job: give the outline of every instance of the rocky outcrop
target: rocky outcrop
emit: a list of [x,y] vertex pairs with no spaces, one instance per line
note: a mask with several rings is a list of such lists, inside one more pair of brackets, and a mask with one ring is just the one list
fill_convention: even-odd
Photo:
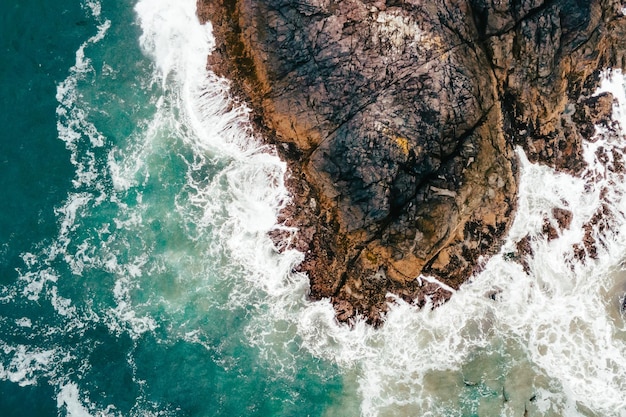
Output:
[[[300,229],[295,236],[279,230],[272,233],[278,245],[288,243],[306,253],[301,268],[310,274],[312,298],[331,297],[341,321],[361,313],[374,323],[378,321],[389,291],[418,304],[442,302],[479,267],[479,259],[496,251],[514,215],[517,189],[514,145],[522,145],[531,158],[576,173],[583,165],[579,146],[612,98],[588,98],[601,67],[623,64],[623,25],[619,2],[612,0],[406,0],[402,1],[346,0],[198,0],[198,17],[212,22],[218,49],[208,58],[211,69],[233,80],[236,94],[250,103],[258,129],[276,146],[291,168],[287,184],[295,197],[282,214],[282,222]],[[436,276],[444,285],[415,278],[421,274]]]
[[513,143],[522,145],[531,160],[543,162],[573,173],[579,173],[584,164],[581,157],[581,140],[593,134],[593,122],[610,114],[611,97],[605,97],[602,115],[591,115],[587,109],[595,99],[586,96],[595,89],[599,69],[611,66],[623,66],[623,41],[620,37],[624,26],[619,1],[554,1],[514,1],[482,0],[475,1],[479,24],[487,38],[486,45],[491,56],[505,115],[505,127]]

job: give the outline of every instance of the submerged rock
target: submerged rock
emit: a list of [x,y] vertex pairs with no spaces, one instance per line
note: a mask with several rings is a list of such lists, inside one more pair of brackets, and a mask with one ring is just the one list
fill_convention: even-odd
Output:
[[[301,230],[292,242],[307,255],[299,268],[309,273],[312,298],[331,297],[341,321],[360,313],[376,324],[385,309],[389,292],[419,304],[444,302],[452,293],[445,287],[458,288],[479,266],[479,259],[497,251],[514,215],[517,192],[515,145],[521,145],[531,158],[574,173],[582,169],[581,141],[593,134],[593,124],[609,120],[611,96],[591,97],[601,68],[623,65],[624,20],[618,0],[467,0],[405,1],[343,0],[198,0],[198,15],[202,21],[211,20],[218,47],[209,58],[210,69],[233,80],[234,92],[252,106],[256,125],[277,148],[291,168],[287,183],[294,197],[281,215],[283,223]],[[436,275],[442,285],[417,280],[418,274]],[[283,239],[285,231],[272,233],[276,241]]]

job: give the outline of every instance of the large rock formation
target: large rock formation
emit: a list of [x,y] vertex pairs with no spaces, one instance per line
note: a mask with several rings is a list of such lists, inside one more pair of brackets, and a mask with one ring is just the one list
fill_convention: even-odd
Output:
[[287,182],[295,198],[282,215],[286,224],[300,228],[296,237],[276,231],[276,241],[291,237],[291,244],[307,254],[301,268],[309,273],[313,298],[331,297],[342,321],[361,313],[376,323],[389,291],[422,305],[428,296],[437,303],[451,294],[436,283],[415,278],[422,273],[434,276],[455,289],[477,269],[480,256],[495,252],[514,215],[517,189],[514,145],[521,144],[532,158],[576,173],[581,167],[580,146],[583,135],[589,135],[593,106],[585,100],[597,79],[599,69],[611,65],[623,65],[622,45],[624,21],[619,1],[610,0],[198,0],[198,17],[212,22],[218,47],[208,60],[212,70],[233,80],[236,94],[251,104],[257,126],[277,147],[291,167]]

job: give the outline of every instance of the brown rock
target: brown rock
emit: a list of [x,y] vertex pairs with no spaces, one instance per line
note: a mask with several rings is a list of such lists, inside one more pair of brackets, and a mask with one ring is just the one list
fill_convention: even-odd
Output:
[[544,222],[542,228],[542,233],[546,236],[549,241],[554,239],[558,237],[561,231],[568,229],[572,221],[573,213],[569,210],[561,208],[552,208],[552,215],[556,223],[557,227],[556,228],[548,218],[544,218]]
[[530,235],[526,235],[526,236],[516,243],[516,247],[517,251],[514,255],[514,257],[522,266],[525,272],[528,274],[530,273],[530,266],[528,262],[528,257],[532,257],[534,253],[531,246],[531,239]]
[[[612,98],[586,98],[593,89],[600,67],[621,62],[623,55],[617,45],[624,37],[619,1],[607,0],[576,1],[504,0],[373,1],[369,0],[198,0],[199,19],[212,21],[218,46],[208,63],[213,70],[232,79],[235,93],[252,104],[255,124],[288,162],[290,173],[286,182],[295,199],[282,216],[285,226],[300,229],[292,245],[306,254],[300,269],[309,273],[312,298],[331,297],[340,320],[348,320],[351,314],[362,314],[376,324],[387,305],[386,293],[393,292],[422,306],[427,296],[440,302],[450,297],[450,293],[415,280],[420,273],[431,274],[456,289],[477,269],[479,256],[496,253],[513,217],[517,192],[515,144],[523,145],[530,158],[574,173],[582,170],[581,144],[592,123],[605,119]],[[568,227],[567,213],[553,213],[560,228]],[[275,239],[284,239],[286,231],[272,233]]]
[[552,213],[553,216],[557,222],[558,226],[560,230],[569,229],[573,217],[573,213],[569,210],[561,208],[553,208]]

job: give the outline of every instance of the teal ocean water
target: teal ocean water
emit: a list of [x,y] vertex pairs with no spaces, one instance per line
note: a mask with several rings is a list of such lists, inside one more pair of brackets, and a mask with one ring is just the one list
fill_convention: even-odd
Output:
[[[484,264],[486,268],[441,308],[417,310],[401,300],[394,300],[385,325],[375,330],[358,321],[352,327],[336,324],[330,303],[307,301],[307,277],[292,271],[303,255],[294,251],[278,252],[266,235],[289,196],[283,185],[284,165],[251,129],[245,108],[229,99],[228,82],[207,71],[204,64],[213,44],[210,26],[197,23],[194,0],[145,0],[133,1],[61,0],[54,2],[0,2],[2,133],[0,152],[0,416],[190,416],[540,416],[626,416],[626,324],[620,307],[626,288],[621,262],[626,251],[626,187],[623,175],[610,167],[624,153],[622,136],[599,130],[597,141],[586,144],[589,167],[581,179],[528,163],[520,151],[522,169],[518,217],[502,252]],[[585,223],[600,209],[611,214],[592,232],[598,243],[598,260],[578,261],[571,246],[583,240]],[[537,235],[554,206],[573,211],[572,226],[550,243]],[[616,92],[615,119],[624,120],[624,76],[617,71],[606,72],[603,88]],[[529,233],[534,236],[528,274],[510,257],[515,241]]]

